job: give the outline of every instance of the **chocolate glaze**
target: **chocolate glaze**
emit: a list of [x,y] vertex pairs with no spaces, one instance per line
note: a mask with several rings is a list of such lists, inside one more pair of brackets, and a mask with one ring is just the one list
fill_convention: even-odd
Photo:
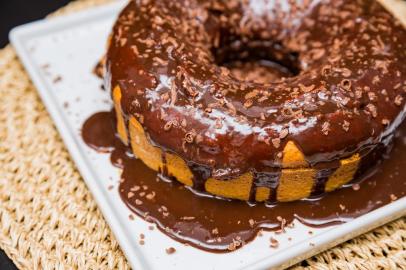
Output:
[[189,162],[188,166],[191,171],[193,175],[193,189],[197,191],[205,191],[205,184],[207,180],[211,177],[211,172],[210,168],[193,163]]
[[101,112],[103,113],[97,113],[88,118],[84,124],[82,128],[82,137],[86,144],[92,148],[100,152],[111,152],[116,146],[116,137],[115,132],[111,132],[115,128],[114,124],[112,120],[111,113]]
[[270,203],[273,203],[277,201],[277,189],[279,184],[279,180],[281,173],[280,169],[277,168],[272,171],[267,172],[263,173],[255,172],[253,175],[253,183],[251,187],[250,193],[249,202],[256,202],[255,197],[257,189],[257,187],[266,187],[270,189],[270,192],[269,197],[267,201]]
[[[139,120],[154,144],[179,155],[190,164],[197,164],[212,171],[206,174],[219,179],[229,179],[249,171],[263,173],[272,172],[281,165],[280,152],[288,141],[294,141],[302,151],[311,166],[331,162],[330,168],[321,174],[314,191],[316,195],[339,160],[360,152],[363,158],[378,145],[389,143],[388,137],[403,120],[406,89],[406,32],[399,22],[376,1],[370,0],[273,1],[257,0],[247,1],[223,0],[202,1],[194,0],[161,0],[133,1],[122,11],[114,28],[106,60],[106,90],[119,85],[122,91],[122,108],[126,118],[133,116]],[[239,78],[226,67],[234,61],[248,62],[259,60],[271,61],[285,68],[285,72],[275,72],[272,80],[260,83]],[[279,148],[269,142],[280,137],[283,129],[288,129],[288,135],[282,138]],[[170,130],[163,129],[168,121],[174,122]],[[185,137],[192,135],[192,143],[185,143]]]
[[[317,164],[315,167],[317,168],[317,172],[315,178],[315,183],[313,187],[312,194],[310,195],[316,196],[321,194],[325,192],[325,186],[330,176],[334,174],[334,172],[340,167],[340,163],[338,160],[334,162],[329,162],[327,165],[322,163]],[[363,171],[358,168],[357,172],[363,173],[365,171]],[[367,158],[364,155],[363,159]],[[379,159],[381,158],[376,158]]]
[[[114,114],[110,112],[101,112],[90,117],[83,126],[82,133],[85,141],[90,147],[105,152],[107,148],[112,151],[111,158],[114,165],[123,169],[119,189],[120,195],[125,204],[137,215],[157,224],[158,228],[167,235],[181,242],[186,243],[201,249],[214,252],[226,252],[231,251],[254,239],[260,230],[279,230],[292,222],[295,218],[301,222],[310,226],[327,226],[348,221],[406,195],[406,182],[403,178],[406,174],[406,123],[399,128],[394,141],[394,146],[390,156],[385,154],[385,160],[378,166],[374,166],[374,171],[361,183],[340,189],[313,200],[304,200],[287,203],[249,205],[245,202],[220,199],[214,198],[208,195],[198,196],[176,181],[172,181],[161,174],[150,169],[132,155],[130,150],[115,136],[113,126]],[[276,185],[275,175],[257,175],[257,185],[263,185],[266,181]],[[102,128],[103,136],[99,135]]]

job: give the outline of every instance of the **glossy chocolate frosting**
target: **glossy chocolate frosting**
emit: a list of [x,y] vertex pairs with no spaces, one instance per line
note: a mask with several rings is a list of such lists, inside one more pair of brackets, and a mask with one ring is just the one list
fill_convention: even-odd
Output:
[[[132,154],[131,149],[120,141],[115,133],[114,112],[100,112],[91,116],[83,125],[82,134],[84,141],[92,148],[100,152],[110,152],[111,163],[122,169],[120,180],[115,191],[119,193],[123,201],[134,213],[148,221],[155,223],[161,231],[178,241],[212,252],[230,252],[253,240],[257,235],[261,235],[261,230],[276,230],[276,236],[291,228],[295,219],[311,227],[325,227],[349,221],[380,207],[406,196],[406,182],[404,177],[406,173],[406,122],[396,132],[393,150],[390,155],[384,155],[382,162],[362,178],[358,178],[358,182],[353,182],[345,187],[314,199],[272,204],[249,204],[242,201],[217,199],[208,194],[197,196],[186,187],[149,168]],[[271,240],[271,248],[277,248],[277,242]],[[368,167],[368,163],[363,164]]]
[[[132,0],[120,15],[114,29],[106,60],[106,87],[111,89],[118,85],[123,93],[121,103],[125,117],[136,117],[154,144],[179,155],[188,162],[209,168],[211,176],[221,179],[231,178],[246,172],[272,172],[281,165],[281,152],[288,141],[294,141],[302,151],[311,166],[327,162],[333,163],[357,153],[364,157],[379,145],[387,145],[394,130],[404,118],[404,98],[406,94],[406,31],[394,17],[375,1],[332,0],[320,1],[256,1]],[[228,67],[233,61],[270,61],[287,72],[276,72],[278,78],[263,82],[240,79]]]

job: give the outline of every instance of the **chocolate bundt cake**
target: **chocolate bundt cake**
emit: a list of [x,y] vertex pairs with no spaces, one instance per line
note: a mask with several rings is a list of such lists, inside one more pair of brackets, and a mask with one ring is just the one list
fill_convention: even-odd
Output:
[[131,146],[135,155],[151,168],[196,190],[222,197],[253,201],[292,201],[329,192],[355,179],[359,179],[375,166],[390,147],[394,131],[404,119],[406,87],[406,29],[379,2],[368,0],[273,1],[223,0],[132,0],[121,13],[113,29],[106,58],[105,87],[111,90],[115,106],[118,133],[123,142]]

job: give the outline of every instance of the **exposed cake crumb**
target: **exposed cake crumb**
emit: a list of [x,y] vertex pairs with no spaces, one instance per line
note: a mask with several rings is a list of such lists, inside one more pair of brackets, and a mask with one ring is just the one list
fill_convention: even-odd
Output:
[[252,228],[255,224],[255,221],[253,219],[249,219],[250,228],[251,226]]
[[142,205],[143,203],[141,200],[137,199],[135,201],[136,206],[137,205]]
[[52,82],[55,84],[61,82],[62,81],[62,77],[59,75],[57,75],[53,80]]
[[357,191],[358,190],[360,189],[360,185],[357,183],[353,185],[352,186],[353,190]]
[[270,246],[271,248],[275,248],[279,247],[279,241],[276,239],[272,237],[270,237]]
[[176,249],[172,247],[170,247],[166,249],[166,253],[169,255],[174,254],[176,251]]

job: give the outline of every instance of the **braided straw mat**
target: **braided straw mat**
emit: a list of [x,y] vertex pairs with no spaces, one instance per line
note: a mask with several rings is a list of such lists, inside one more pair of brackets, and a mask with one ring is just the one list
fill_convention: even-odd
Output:
[[[130,269],[127,261],[70,157],[60,137],[28,76],[17,58],[14,50],[10,45],[0,51],[0,246],[20,269]],[[406,269],[406,217],[404,217],[311,258],[293,267],[293,269]],[[50,16],[65,14],[107,2],[112,0],[80,0],[72,3]]]

